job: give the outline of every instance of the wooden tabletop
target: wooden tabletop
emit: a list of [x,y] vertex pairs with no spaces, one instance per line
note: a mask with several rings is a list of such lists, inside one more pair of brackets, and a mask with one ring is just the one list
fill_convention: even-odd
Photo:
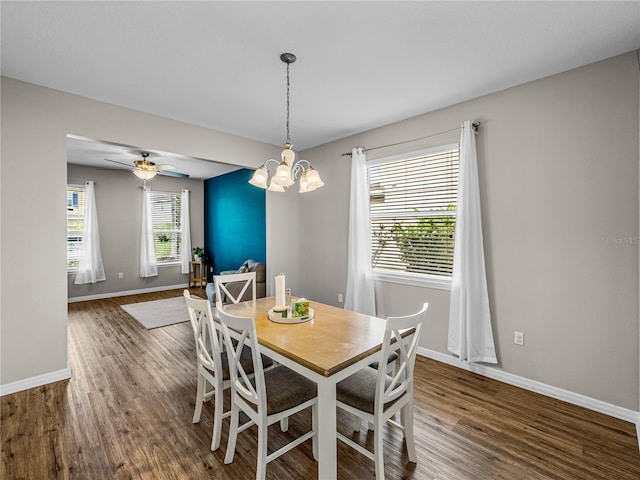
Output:
[[235,304],[225,305],[225,312],[237,316],[254,317],[258,339],[260,344],[326,377],[330,376],[380,349],[384,337],[385,321],[379,318],[361,314],[340,308],[316,302],[310,301],[310,306],[314,311],[314,319],[298,324],[282,324],[273,322],[268,319],[268,312],[275,304],[275,297],[267,297]]

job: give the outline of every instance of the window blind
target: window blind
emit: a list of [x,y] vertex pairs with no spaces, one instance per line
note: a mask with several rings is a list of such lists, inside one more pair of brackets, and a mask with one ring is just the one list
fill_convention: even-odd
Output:
[[373,269],[450,277],[452,272],[459,161],[459,149],[449,147],[427,153],[410,155],[405,158],[379,162],[368,166],[372,245],[372,265]]
[[153,229],[155,251],[158,264],[176,262],[181,260],[182,250],[181,227],[181,195],[176,193],[158,192],[152,192],[150,196],[151,200],[151,210]]
[[80,247],[82,240],[82,236],[84,224],[85,200],[85,186],[67,185],[67,270],[75,270],[78,266]]

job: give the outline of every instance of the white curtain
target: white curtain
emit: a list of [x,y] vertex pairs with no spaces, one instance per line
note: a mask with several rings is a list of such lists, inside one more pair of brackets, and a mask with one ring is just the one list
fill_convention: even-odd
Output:
[[476,147],[474,132],[470,121],[465,121],[462,126],[460,141],[460,162],[455,234],[454,257],[450,303],[450,311],[448,337],[448,350],[452,353],[458,355],[461,361],[476,362],[497,363],[491,321],[484,257]]
[[141,225],[140,263],[140,277],[152,277],[158,275],[153,234],[153,229],[151,205],[151,188],[144,186],[143,191],[142,218]]
[[189,274],[191,265],[191,244],[190,221],[189,196],[189,190],[183,189],[181,195],[181,234],[182,258],[181,265],[182,267],[181,274]]
[[82,239],[79,254],[79,262],[74,282],[76,285],[94,283],[106,280],[101,254],[97,213],[95,197],[94,181],[87,181],[85,184],[85,206]]
[[371,233],[369,202],[369,193],[366,162],[366,152],[361,148],[354,148],[352,152],[350,203],[348,253],[348,267],[346,291],[344,308],[350,310],[369,315],[375,315],[375,298],[373,276],[371,261]]

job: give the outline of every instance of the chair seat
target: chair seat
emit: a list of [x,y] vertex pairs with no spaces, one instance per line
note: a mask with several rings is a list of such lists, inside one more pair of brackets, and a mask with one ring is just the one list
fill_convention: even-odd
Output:
[[[376,388],[376,380],[378,371],[370,368],[364,368],[338,383],[336,387],[336,397],[338,401],[373,415],[374,411]],[[386,409],[402,398],[402,396],[385,404],[383,409]],[[390,385],[392,378],[387,376],[385,380],[385,390]]]
[[[388,356],[387,360],[387,364],[394,362],[399,358],[397,354],[398,353],[393,352]],[[379,361],[374,361],[376,362],[372,362],[369,366],[370,367],[377,370],[379,365]]]
[[[264,372],[267,406],[267,414],[270,415],[287,410],[314,398],[317,396],[317,388],[316,383],[309,380],[286,367],[282,366],[278,366]],[[251,383],[255,385],[255,380],[251,378]],[[253,409],[257,408],[252,404]]]

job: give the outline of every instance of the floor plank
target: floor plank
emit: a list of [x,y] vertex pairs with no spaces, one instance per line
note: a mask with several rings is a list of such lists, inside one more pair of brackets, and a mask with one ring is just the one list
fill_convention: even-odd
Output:
[[[242,480],[255,478],[256,427],[240,433],[234,463],[224,466],[228,420],[224,425],[221,450],[210,452],[212,406],[206,403],[200,424],[191,424],[196,389],[193,336],[187,322],[148,331],[120,308],[122,304],[180,296],[179,290],[69,304],[69,361],[72,379],[1,397],[0,409],[2,460],[0,479],[197,479]],[[418,465],[408,462],[401,433],[392,427],[385,427],[385,471],[388,479],[437,480],[529,479],[534,480],[640,480],[640,458],[634,425],[421,357],[416,360],[415,425]],[[317,479],[317,470],[309,441],[267,465],[267,479]],[[339,442],[338,447],[338,477],[345,480],[375,477],[373,463]],[[283,433],[275,426],[270,431],[270,450],[309,428],[311,416],[306,412],[291,419],[289,432]],[[339,431],[370,447],[374,436],[364,428],[359,432],[350,432],[351,419],[339,411]]]

